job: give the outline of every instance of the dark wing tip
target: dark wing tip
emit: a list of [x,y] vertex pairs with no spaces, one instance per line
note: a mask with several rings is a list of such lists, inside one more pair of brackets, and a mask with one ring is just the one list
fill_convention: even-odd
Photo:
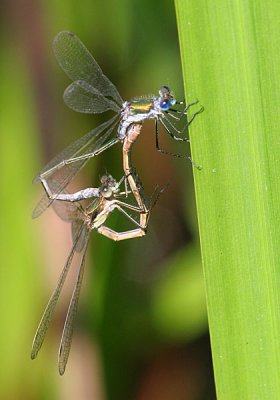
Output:
[[64,373],[66,371],[64,370],[66,369],[60,366],[59,369],[59,373],[61,377]]

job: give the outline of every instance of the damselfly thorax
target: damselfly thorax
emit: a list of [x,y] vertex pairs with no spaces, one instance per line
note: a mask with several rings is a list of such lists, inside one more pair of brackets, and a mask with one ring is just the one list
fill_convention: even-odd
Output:
[[149,99],[139,99],[128,101],[123,104],[123,110],[121,114],[122,118],[120,122],[118,130],[118,134],[121,140],[123,140],[127,134],[128,127],[132,124],[139,123],[143,123],[145,120],[159,118],[159,116],[164,117],[163,111],[160,107],[160,99],[156,98],[151,98]]

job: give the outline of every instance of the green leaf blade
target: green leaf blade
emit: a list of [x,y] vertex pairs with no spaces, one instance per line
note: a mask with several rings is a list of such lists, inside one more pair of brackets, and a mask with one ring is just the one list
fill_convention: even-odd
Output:
[[184,72],[188,101],[197,96],[205,108],[205,112],[195,122],[191,132],[192,158],[203,167],[201,171],[194,171],[201,246],[206,286],[208,312],[217,394],[220,399],[265,399],[278,398],[280,393],[280,325],[279,300],[280,272],[279,219],[280,215],[279,190],[280,145],[279,134],[279,108],[280,104],[279,87],[280,66],[279,53],[279,33],[280,19],[275,0],[268,5],[260,2],[217,2],[199,1],[194,3],[177,0],[176,4]]

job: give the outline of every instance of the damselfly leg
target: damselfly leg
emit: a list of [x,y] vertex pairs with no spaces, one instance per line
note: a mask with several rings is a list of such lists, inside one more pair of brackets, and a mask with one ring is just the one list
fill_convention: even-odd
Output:
[[[165,130],[173,140],[177,141],[190,142],[189,137],[185,137],[177,136],[176,134],[182,135],[186,132],[191,124],[194,120],[196,116],[204,111],[203,105],[199,110],[195,112],[187,122],[182,129],[178,129],[170,120],[170,119],[165,116],[159,118],[155,120],[155,130],[156,148],[159,152],[179,158],[188,158],[194,167],[200,170],[201,166],[197,165],[190,156],[183,154],[179,154],[172,152],[166,150],[160,147],[159,140],[159,131],[158,122],[163,126]],[[191,103],[186,106],[182,112],[178,111],[180,113],[180,117],[177,118],[176,116],[172,115],[177,121],[181,121],[184,116],[187,115],[187,112],[190,107],[197,104],[199,101],[194,101],[196,102]],[[168,116],[172,116],[170,112],[167,112]]]

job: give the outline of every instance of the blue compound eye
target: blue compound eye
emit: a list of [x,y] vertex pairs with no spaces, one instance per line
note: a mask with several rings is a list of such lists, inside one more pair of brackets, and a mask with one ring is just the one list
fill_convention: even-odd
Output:
[[159,106],[161,110],[165,111],[169,110],[169,109],[172,105],[171,101],[168,99],[164,99],[160,101]]

